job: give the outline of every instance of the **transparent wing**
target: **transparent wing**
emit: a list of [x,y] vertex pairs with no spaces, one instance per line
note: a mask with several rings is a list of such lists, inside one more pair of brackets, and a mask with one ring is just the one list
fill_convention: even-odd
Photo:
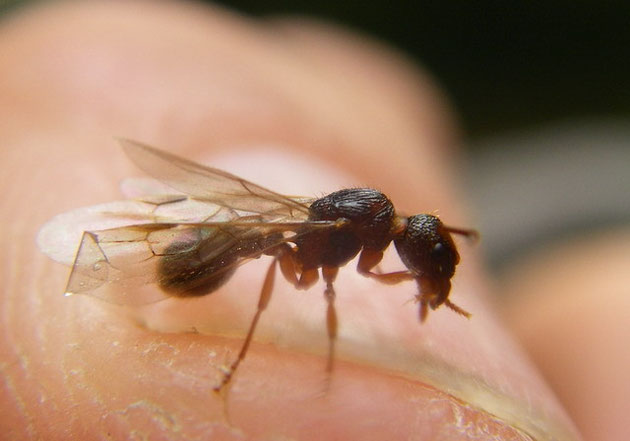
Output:
[[128,139],[119,139],[128,157],[142,170],[176,190],[198,199],[212,202],[225,207],[255,213],[274,213],[296,218],[300,217],[305,219],[308,215],[308,206],[302,203],[296,198],[290,198],[277,193],[221,170],[204,166],[174,155]]
[[334,222],[308,222],[308,207],[313,199],[283,196],[223,171],[206,167],[132,141],[121,140],[125,151],[136,164],[160,181],[144,180],[127,180],[122,190],[136,199],[85,207],[57,216],[41,228],[37,239],[40,249],[56,261],[73,265],[66,292],[87,294],[118,304],[143,304],[159,300],[170,295],[185,295],[189,291],[199,295],[213,290],[232,273],[237,266],[294,237],[317,228],[330,228]]
[[335,222],[291,222],[267,223],[251,218],[241,219],[230,222],[180,223],[152,223],[127,226],[98,231],[87,231],[83,233],[66,289],[66,294],[87,294],[115,304],[136,305],[154,302],[169,296],[185,296],[206,294],[221,285],[239,265],[258,257],[279,244],[291,240],[297,236],[318,228],[331,228]]
[[[123,190],[126,194],[133,195],[136,199],[116,201],[93,206],[83,207],[55,216],[40,229],[37,239],[38,247],[52,259],[67,265],[72,265],[75,256],[77,243],[81,240],[84,231],[94,231],[147,223],[183,223],[228,222],[248,216],[264,222],[302,222],[305,216],[300,212],[298,218],[272,212],[268,213],[255,213],[238,211],[230,208],[190,197],[183,194],[163,194],[169,189],[157,181],[149,179],[128,179],[123,182]],[[310,203],[305,197],[302,201]]]
[[[116,201],[93,206],[83,207],[56,216],[46,223],[39,231],[37,241],[39,248],[51,258],[61,263],[69,265],[73,263],[78,243],[82,239],[83,231],[95,231],[149,223],[189,223],[210,221],[217,222],[228,222],[239,218],[239,214],[233,210],[213,204],[189,198],[183,195],[148,194],[142,198],[131,200]],[[270,222],[274,220],[271,216],[267,218]]]

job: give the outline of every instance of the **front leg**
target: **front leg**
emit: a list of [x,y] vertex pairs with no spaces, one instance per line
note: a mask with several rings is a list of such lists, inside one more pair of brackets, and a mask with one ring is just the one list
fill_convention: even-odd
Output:
[[429,308],[434,310],[443,304],[455,312],[467,318],[471,318],[471,314],[457,305],[451,302],[448,298],[451,288],[450,280],[436,279],[429,277],[417,277],[419,293],[416,298],[420,305],[419,317],[421,322],[425,321],[428,315]]
[[397,284],[404,281],[414,280],[415,276],[407,270],[387,273],[376,273],[370,270],[380,263],[383,257],[383,250],[373,250],[364,248],[360,255],[357,267],[357,271],[364,276],[372,278],[382,283],[390,285]]

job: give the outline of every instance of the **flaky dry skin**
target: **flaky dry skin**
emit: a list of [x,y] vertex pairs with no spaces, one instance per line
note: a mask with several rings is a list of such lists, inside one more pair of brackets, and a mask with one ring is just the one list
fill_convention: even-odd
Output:
[[414,293],[414,286],[382,287],[346,268],[338,282],[340,333],[337,365],[328,392],[322,395],[325,360],[324,302],[320,285],[305,293],[295,293],[287,284],[279,282],[252,349],[233,383],[227,405],[231,424],[226,421],[222,401],[211,394],[222,366],[232,361],[254,307],[264,265],[247,267],[219,292],[195,302],[168,302],[129,312],[83,296],[62,297],[68,269],[46,259],[34,246],[37,229],[54,214],[118,198],[118,181],[137,173],[111,138],[123,136],[151,143],[222,167],[285,193],[314,195],[349,185],[375,184],[405,212],[438,210],[453,225],[466,225],[450,182],[454,139],[447,108],[434,88],[402,59],[365,40],[317,24],[301,22],[254,23],[219,11],[177,4],[80,3],[54,5],[16,15],[0,27],[0,98],[2,202],[2,279],[0,352],[3,377],[0,426],[8,439],[364,439],[529,439],[526,432],[540,439],[576,439],[576,435],[544,385],[489,313],[475,255],[465,243],[452,297],[475,315],[469,322],[447,310],[436,311],[420,329],[415,305],[403,305]]

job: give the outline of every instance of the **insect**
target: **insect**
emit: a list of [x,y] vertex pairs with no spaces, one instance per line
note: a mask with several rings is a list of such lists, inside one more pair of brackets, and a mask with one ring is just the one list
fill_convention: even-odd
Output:
[[[298,289],[307,289],[317,282],[320,272],[325,284],[324,296],[327,303],[326,323],[328,339],[327,371],[332,372],[338,324],[335,302],[334,281],[340,268],[359,255],[357,271],[386,285],[412,280],[418,284],[419,321],[425,321],[429,311],[443,305],[466,317],[470,314],[449,300],[451,281],[460,258],[451,234],[474,238],[478,235],[474,230],[446,226],[433,214],[420,214],[408,217],[397,214],[391,201],[380,191],[369,188],[353,188],[340,190],[319,198],[301,198],[284,196],[221,170],[204,166],[134,141],[121,139],[125,153],[140,168],[172,189],[172,193],[149,194],[136,199],[80,209],[78,215],[72,212],[55,218],[41,230],[39,240],[43,251],[60,261],[55,245],[58,236],[63,236],[63,229],[82,216],[94,217],[98,223],[113,221],[114,226],[84,231],[74,259],[65,294],[87,294],[120,304],[142,304],[168,297],[186,298],[208,295],[225,283],[240,265],[264,255],[272,257],[259,297],[258,305],[239,353],[215,388],[218,393],[228,385],[246,355],[260,317],[270,301],[277,267],[286,280]],[[375,270],[392,240],[406,270],[381,274]],[[139,287],[155,283],[148,296],[140,293]]]

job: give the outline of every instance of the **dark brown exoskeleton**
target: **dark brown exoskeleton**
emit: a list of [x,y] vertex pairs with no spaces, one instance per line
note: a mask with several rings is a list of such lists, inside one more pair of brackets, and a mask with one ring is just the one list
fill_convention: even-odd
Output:
[[[141,283],[156,283],[166,295],[177,297],[201,296],[213,292],[230,278],[238,266],[251,259],[266,255],[274,257],[264,280],[257,308],[238,356],[225,372],[215,389],[218,393],[227,386],[247,352],[260,317],[270,301],[277,265],[287,280],[299,289],[308,289],[318,280],[320,271],[326,284],[327,326],[329,345],[327,371],[332,371],[337,330],[334,282],[339,269],[359,254],[357,269],[360,274],[389,285],[413,279],[418,284],[419,320],[425,321],[429,310],[444,305],[465,317],[470,315],[449,300],[451,281],[460,258],[450,233],[475,238],[476,231],[445,226],[435,215],[423,214],[406,217],[397,214],[391,201],[382,192],[368,188],[356,188],[340,190],[318,199],[287,197],[220,170],[203,166],[142,144],[127,140],[121,140],[126,153],[139,167],[181,194],[154,196],[137,201],[148,211],[132,214],[139,219],[146,219],[145,223],[84,233],[66,289],[67,294],[85,293],[117,303],[128,304],[138,303],[133,291],[103,289],[110,283],[132,287]],[[407,270],[381,274],[373,269],[381,262],[385,250],[393,242]],[[211,209],[203,218],[190,220],[188,211],[176,211],[177,215],[159,215],[161,208],[175,208],[189,202]],[[128,205],[122,204],[118,210],[124,213]]]
[[[394,284],[407,280],[416,280],[420,293],[415,297],[420,304],[420,321],[426,320],[429,308],[434,309],[443,304],[467,318],[471,315],[447,299],[451,288],[450,282],[460,258],[450,233],[473,237],[477,235],[476,231],[447,227],[435,216],[426,213],[404,218],[396,214],[392,202],[380,191],[368,188],[354,188],[337,191],[312,202],[309,208],[309,221],[331,221],[336,224],[334,228],[309,230],[301,235],[299,230],[293,242],[296,247],[289,247],[286,243],[265,252],[276,256],[286,279],[299,289],[307,289],[317,281],[319,268],[326,284],[325,295],[328,304],[327,315],[327,329],[329,341],[327,371],[332,371],[334,356],[334,346],[337,335],[337,316],[334,305],[335,295],[333,284],[339,269],[360,253],[357,269],[360,274],[373,278],[385,284]],[[267,305],[271,292],[275,264],[271,263],[257,311],[240,354],[225,375],[217,390],[228,384],[239,363],[244,357],[260,313]],[[397,250],[408,270],[388,273],[378,273],[371,270],[382,260],[384,251],[393,239]]]

